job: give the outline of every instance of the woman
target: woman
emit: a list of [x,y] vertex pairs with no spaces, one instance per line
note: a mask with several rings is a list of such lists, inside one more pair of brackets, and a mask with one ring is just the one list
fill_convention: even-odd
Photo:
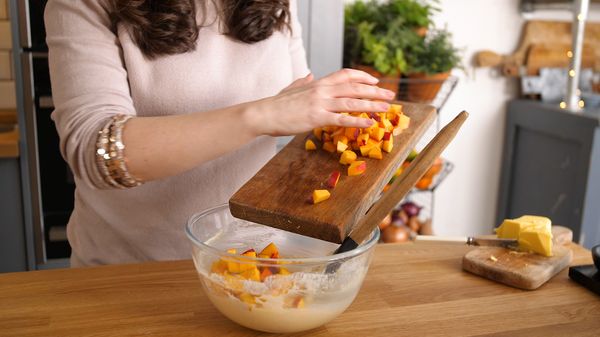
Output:
[[307,69],[294,0],[181,0],[49,0],[45,16],[55,111],[52,115],[61,139],[61,152],[73,171],[76,183],[75,207],[68,225],[68,238],[73,250],[70,264],[78,266],[151,260],[188,258],[189,251],[182,227],[192,214],[223,203],[275,153],[275,136],[296,134],[324,125],[369,127],[370,121],[334,113],[338,111],[386,111],[389,104],[371,100],[391,100],[394,93],[375,87],[376,79],[362,72],[343,70],[314,81]]

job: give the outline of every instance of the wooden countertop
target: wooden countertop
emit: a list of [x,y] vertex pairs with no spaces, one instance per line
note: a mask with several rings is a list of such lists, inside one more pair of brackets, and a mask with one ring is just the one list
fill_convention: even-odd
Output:
[[[511,288],[461,271],[461,258],[470,248],[458,246],[394,244],[377,246],[374,260],[360,294],[350,308],[333,322],[304,334],[295,334],[305,336],[509,336],[597,336],[600,328],[600,297],[569,280],[566,269],[538,290],[528,291]],[[262,334],[231,323],[213,308],[203,293],[191,261],[176,261],[65,270],[40,271],[24,273],[0,274],[0,336],[132,336],[257,336]],[[572,245],[575,264],[591,263],[590,252],[576,245]]]

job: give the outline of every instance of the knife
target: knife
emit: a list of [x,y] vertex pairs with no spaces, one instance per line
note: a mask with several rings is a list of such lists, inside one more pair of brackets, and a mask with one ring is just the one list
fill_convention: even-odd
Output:
[[422,243],[427,242],[443,244],[465,244],[471,246],[490,246],[501,247],[511,249],[518,249],[518,239],[489,238],[485,237],[457,237],[435,236],[417,235],[415,238],[415,243]]

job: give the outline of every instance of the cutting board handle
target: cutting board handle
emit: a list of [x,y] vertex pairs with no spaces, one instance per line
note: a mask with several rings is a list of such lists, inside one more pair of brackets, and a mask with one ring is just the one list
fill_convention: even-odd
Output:
[[390,187],[383,195],[360,220],[335,253],[351,250],[367,238],[386,215],[390,213],[426,172],[433,163],[441,154],[446,147],[453,139],[468,116],[467,112],[463,111],[442,129],[417,156],[411,163],[393,183]]

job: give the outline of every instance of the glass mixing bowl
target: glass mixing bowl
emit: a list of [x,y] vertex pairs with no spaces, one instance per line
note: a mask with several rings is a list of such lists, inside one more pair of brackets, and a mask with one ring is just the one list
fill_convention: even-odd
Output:
[[[369,266],[374,248],[379,238],[378,229],[358,248],[346,253],[330,255],[339,245],[234,218],[230,213],[228,205],[223,205],[192,216],[186,225],[186,232],[193,244],[193,260],[205,292],[212,303],[221,313],[236,323],[249,328],[266,332],[283,333],[297,332],[316,328],[336,318],[352,303],[359,291]],[[272,242],[278,247],[281,258],[265,258],[240,256],[240,254],[252,248],[258,253]],[[326,273],[326,266],[337,263],[339,267],[334,273]],[[235,249],[237,254],[227,253],[228,249]]]

